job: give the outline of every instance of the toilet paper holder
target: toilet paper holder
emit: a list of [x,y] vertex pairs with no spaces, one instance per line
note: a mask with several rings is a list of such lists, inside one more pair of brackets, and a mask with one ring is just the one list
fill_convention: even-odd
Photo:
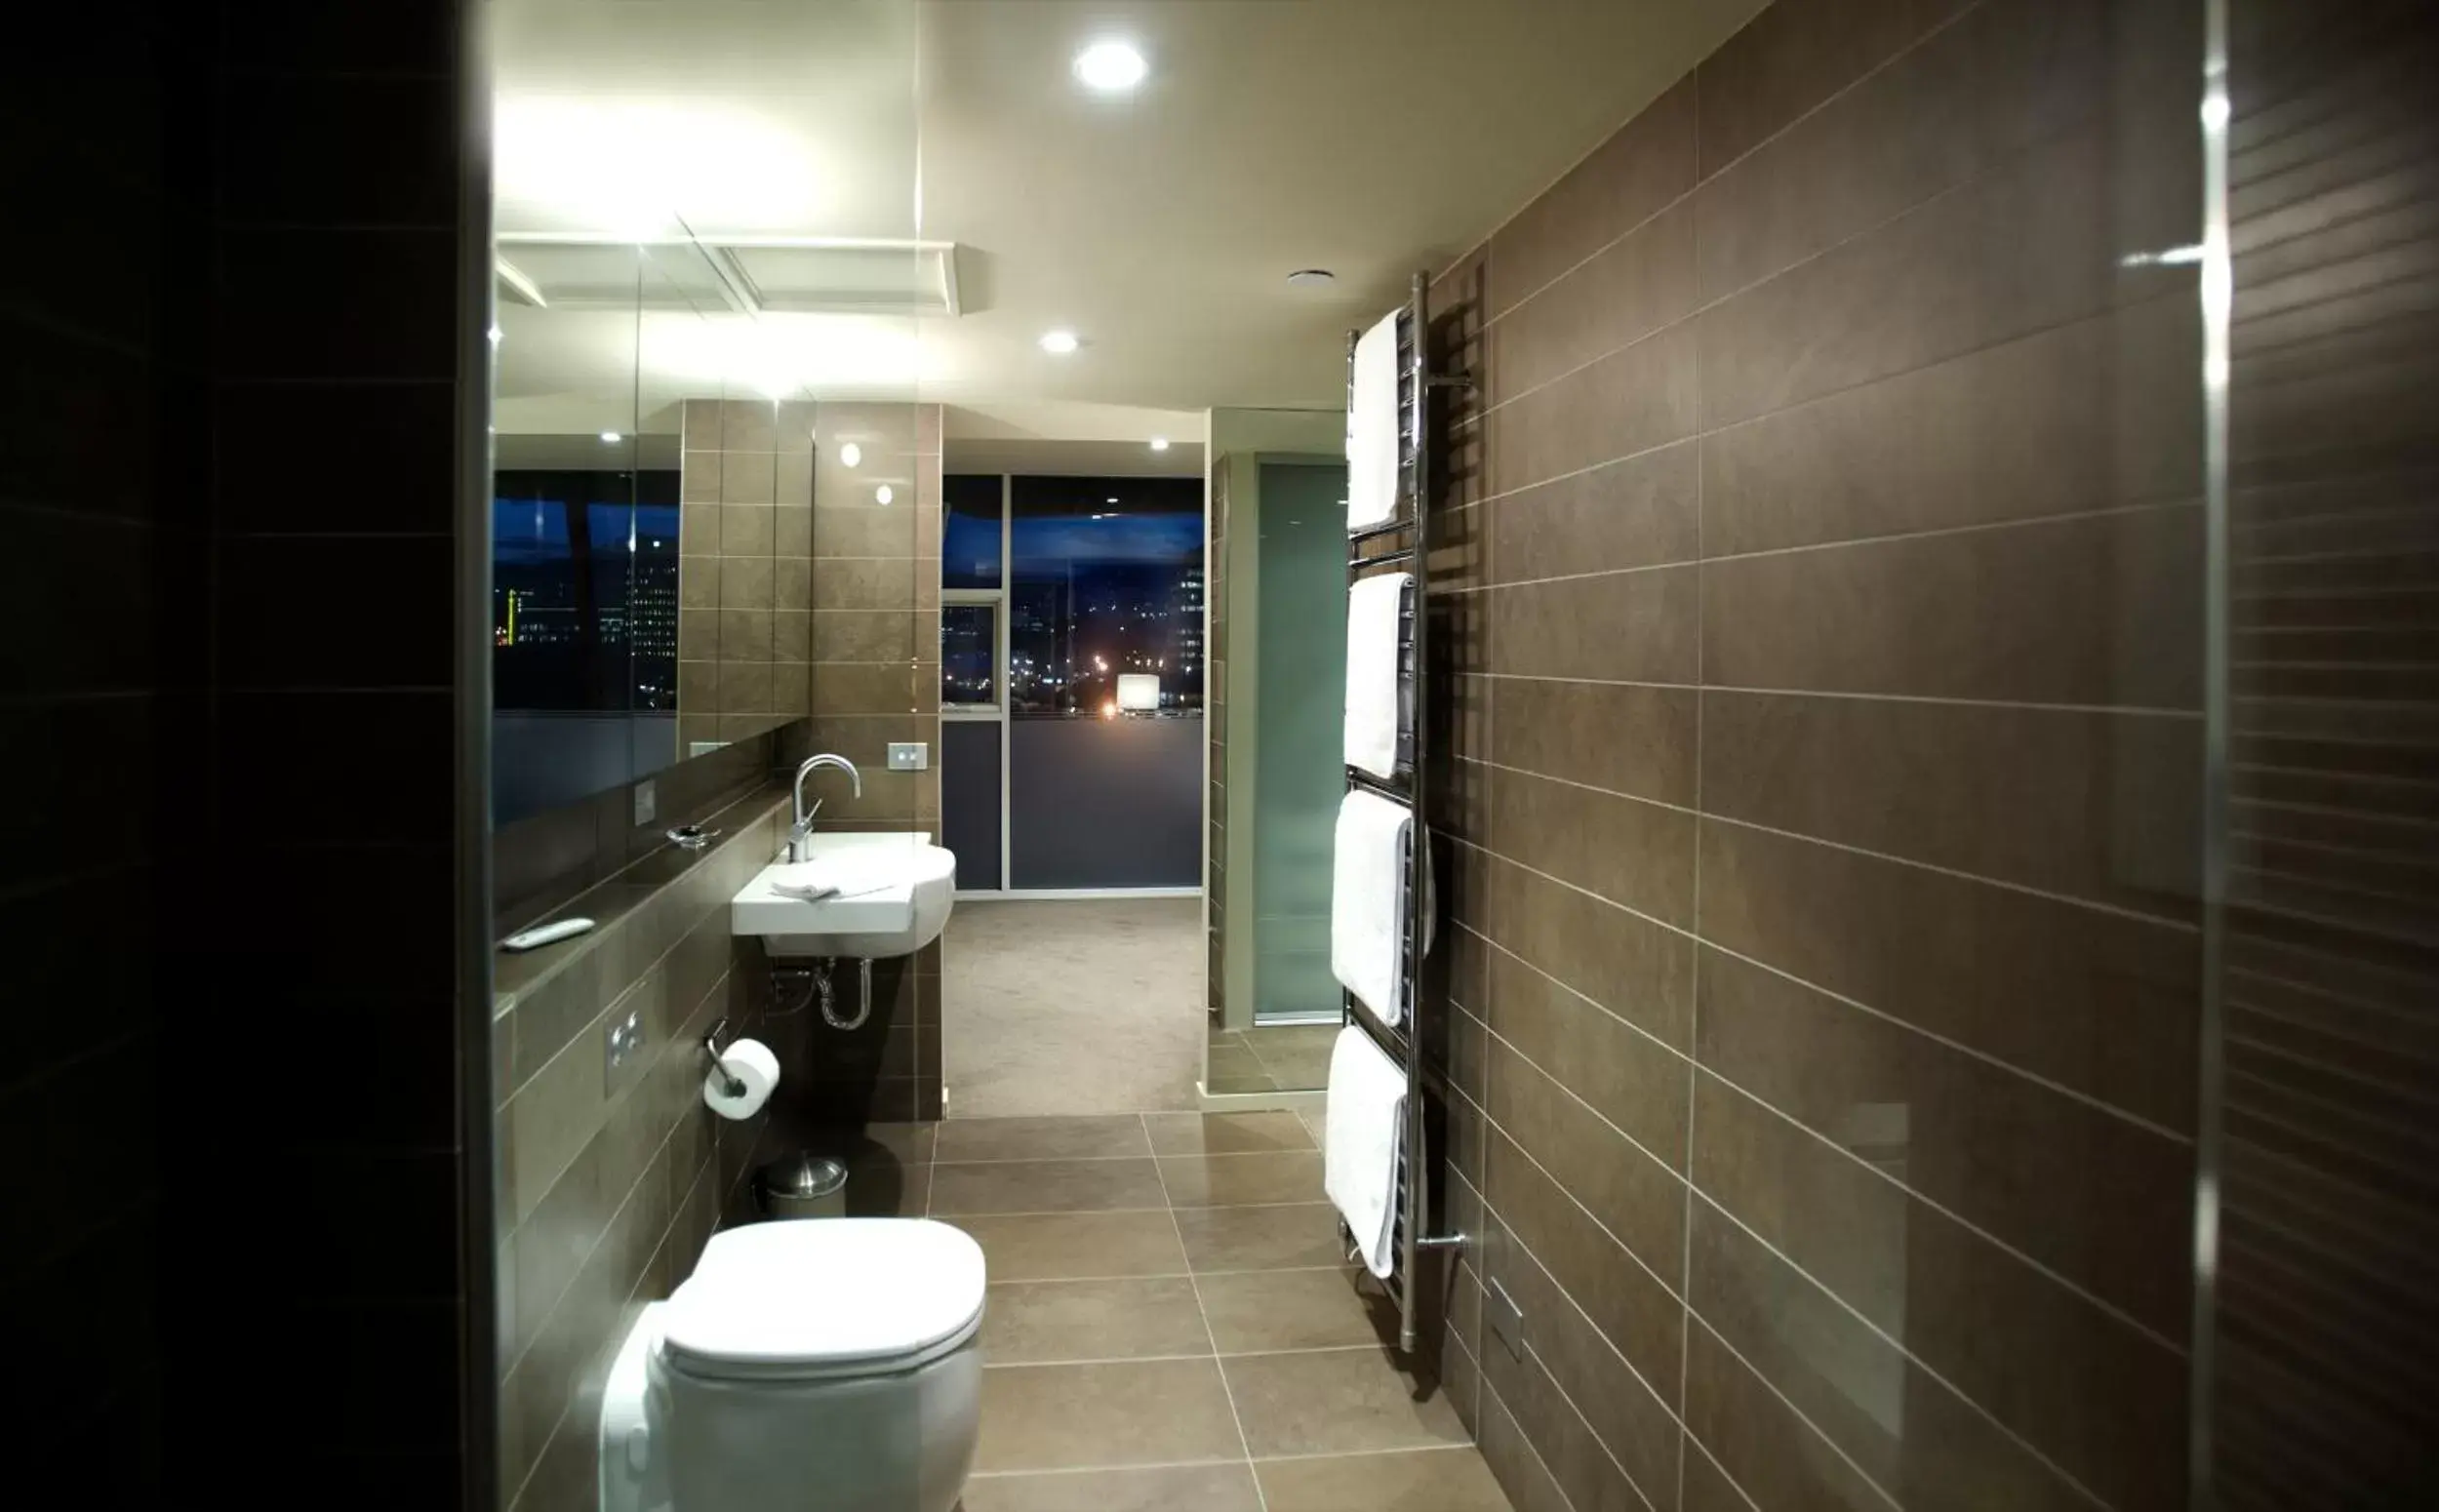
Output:
[[725,1066],[719,1040],[728,1027],[728,1019],[723,1017],[712,1025],[702,1038],[701,1045],[704,1052],[711,1059],[715,1075],[719,1076],[722,1093],[730,1096],[741,1096],[746,1090],[744,1082]]

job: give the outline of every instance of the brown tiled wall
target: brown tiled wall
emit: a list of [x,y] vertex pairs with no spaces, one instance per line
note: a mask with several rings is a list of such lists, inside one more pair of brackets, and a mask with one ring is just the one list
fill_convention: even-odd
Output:
[[[456,5],[400,7],[337,24],[319,7],[140,3],[24,18],[0,101],[0,152],[15,200],[37,205],[50,234],[17,239],[0,311],[10,399],[0,422],[0,523],[11,533],[0,601],[0,756],[8,770],[0,909],[15,1032],[0,1064],[0,1206],[9,1213],[0,1317],[18,1360],[12,1505],[334,1508],[452,1506],[484,1471],[462,1367],[470,1333],[461,1190],[479,1189],[481,1158],[457,1119],[461,1032],[456,659],[473,620],[455,616],[464,359],[483,348],[481,307],[461,298],[461,231],[482,215],[479,165],[469,169]],[[272,1340],[310,1341],[311,1370],[292,1379],[231,1374]],[[64,245],[92,249],[95,283],[65,297],[37,271]]]
[[[830,828],[940,831],[940,606],[942,478],[941,411],[938,405],[824,402],[818,405],[813,521],[812,709],[809,749],[842,754],[860,769],[860,799],[836,773],[817,774],[807,797],[823,799],[820,823]],[[788,1111],[808,1124],[859,1129],[868,1122],[940,1117],[942,1101],[941,1049],[939,1028],[940,944],[909,959],[876,963],[873,1017],[858,1032],[833,1031],[814,1017],[798,1027],[806,1075]],[[885,747],[892,741],[922,741],[931,748],[931,768],[921,773],[888,772]],[[851,971],[839,976],[840,1004],[852,1010],[857,980]],[[839,449],[853,441],[862,454],[854,469],[839,461]],[[881,486],[892,489],[892,502],[877,502]]]
[[2439,267],[2439,136],[2426,82],[2439,72],[2439,20],[2428,5],[2238,0],[2231,9],[2229,194],[2235,281],[2230,395],[2230,864],[2223,997],[2223,1141],[2212,1464],[2219,1504],[2231,1508],[2425,1505],[2432,1495],[2432,1406],[2425,1367],[2439,1347],[2439,1299],[2429,1284],[2439,1187],[2432,1174],[2432,1111],[2439,1097],[2439,893],[2430,821],[2439,764],[2439,692],[2430,679],[2439,543],[2432,396],[2439,380],[2439,326],[2428,296]]
[[738,740],[809,712],[807,663],[811,641],[814,406],[809,403],[698,399],[682,405],[679,668],[679,736],[681,754],[700,740]]
[[[1519,1507],[1767,1508],[1846,1505],[2168,1508],[2181,1504],[2199,940],[2201,459],[2197,296],[2191,268],[2120,267],[2121,254],[2190,244],[2199,220],[2198,8],[2176,0],[1781,0],[1437,281],[1441,358],[1488,379],[1451,421],[1434,585],[1457,747],[1436,824],[1450,847],[1454,1218],[1481,1238],[1459,1273],[1451,1347],[1480,1365],[1479,1442]],[[1480,1321],[1488,1283],[1523,1309],[1512,1341]]]
[[[528,1512],[584,1512],[595,1504],[599,1394],[615,1353],[644,1303],[663,1296],[688,1274],[723,1213],[741,1208],[740,1190],[766,1115],[739,1125],[716,1118],[698,1095],[707,1065],[699,1044],[724,1016],[732,1037],[764,1034],[760,946],[731,935],[728,901],[773,855],[785,822],[784,798],[769,786],[704,819],[725,838],[697,858],[668,847],[638,864],[652,872],[651,887],[622,872],[567,909],[600,921],[594,933],[534,952],[499,957],[493,1036],[497,1173],[494,1184],[501,1463],[499,1504]],[[607,1067],[606,1033],[633,1014],[641,1016],[645,1049],[614,1072]]]

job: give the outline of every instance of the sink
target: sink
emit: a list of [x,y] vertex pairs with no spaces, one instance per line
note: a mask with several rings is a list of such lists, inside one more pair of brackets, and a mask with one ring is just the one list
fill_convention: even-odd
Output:
[[[939,937],[950,915],[954,887],[954,857],[923,832],[817,834],[811,837],[811,859],[802,863],[775,862],[759,871],[731,900],[732,935],[763,936],[768,955],[777,959],[821,957],[881,958],[912,954]],[[843,895],[810,902],[774,892],[772,884],[815,872],[843,885]]]

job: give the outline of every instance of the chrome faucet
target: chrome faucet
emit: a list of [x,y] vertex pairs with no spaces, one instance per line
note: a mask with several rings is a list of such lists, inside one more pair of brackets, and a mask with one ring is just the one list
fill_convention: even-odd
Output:
[[784,859],[791,863],[811,859],[810,840],[820,802],[818,798],[810,811],[805,807],[804,792],[806,779],[816,769],[832,768],[844,771],[850,778],[855,796],[860,798],[860,776],[853,763],[836,754],[822,753],[811,757],[802,763],[796,771],[793,787],[793,819],[784,851]]

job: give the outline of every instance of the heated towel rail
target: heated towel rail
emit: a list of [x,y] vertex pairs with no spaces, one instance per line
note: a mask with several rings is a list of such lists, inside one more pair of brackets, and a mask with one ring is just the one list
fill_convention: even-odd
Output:
[[[1410,811],[1406,909],[1401,928],[1402,974],[1400,1025],[1382,1023],[1352,992],[1341,991],[1343,1021],[1361,1028],[1405,1073],[1404,1126],[1396,1186],[1392,1271],[1387,1284],[1399,1307],[1401,1351],[1416,1349],[1419,1309],[1419,1253],[1462,1247],[1463,1234],[1429,1235],[1431,1193],[1420,1009],[1423,959],[1433,944],[1431,860],[1425,823],[1430,725],[1425,685],[1430,628],[1427,563],[1430,549],[1431,389],[1471,386],[1468,374],[1433,374],[1428,361],[1429,277],[1418,272],[1398,320],[1399,486],[1397,510],[1387,522],[1349,532],[1348,584],[1376,570],[1403,567],[1411,577],[1400,617],[1399,671],[1402,716],[1395,776],[1385,780],[1351,765],[1345,768],[1346,787],[1385,797]],[[1348,333],[1348,416],[1354,415],[1354,357],[1359,332]]]

